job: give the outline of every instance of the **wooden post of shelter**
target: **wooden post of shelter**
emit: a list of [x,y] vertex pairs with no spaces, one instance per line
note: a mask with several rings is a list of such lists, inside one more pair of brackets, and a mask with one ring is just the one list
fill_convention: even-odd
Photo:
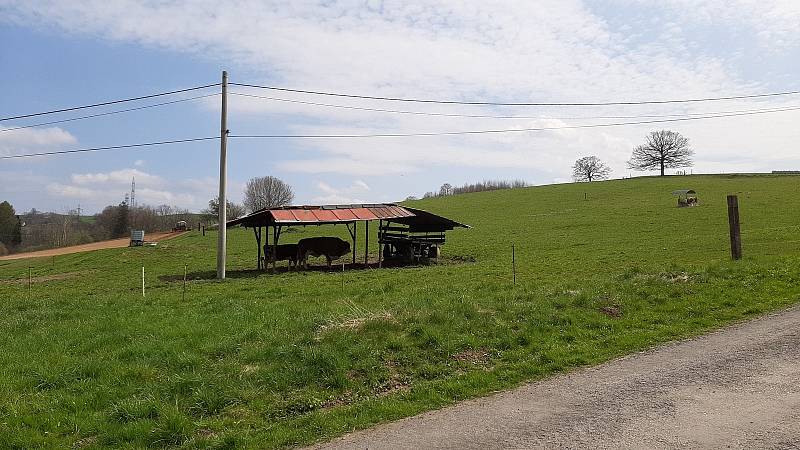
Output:
[[738,199],[736,195],[727,195],[730,242],[731,255],[734,260],[738,260],[741,259],[742,253],[739,216],[738,207]]
[[[349,223],[345,224],[351,237],[352,241],[352,263],[355,264],[356,260],[356,233],[357,229],[356,224],[358,223],[354,221]],[[352,228],[350,227],[351,223],[352,223]]]
[[262,266],[262,260],[261,255],[262,251],[261,242],[261,227],[257,227],[253,226],[253,230],[257,245],[257,269],[261,270]]
[[352,258],[352,262],[354,266],[356,262],[356,247],[357,227],[357,222],[353,222],[353,231],[352,235],[353,241]]
[[274,235],[273,245],[272,260],[273,272],[276,272],[277,258],[277,246],[279,238],[281,231],[281,226],[273,226],[273,237]]
[[378,237],[377,241],[378,243],[378,267],[382,269],[382,255],[383,253],[381,239],[382,241],[381,236],[383,224],[383,220],[381,218],[379,221],[379,226],[377,235]]
[[269,237],[269,225],[267,225],[266,227],[265,225],[265,229],[264,248],[265,246],[264,255],[264,262],[263,269],[265,272],[268,268],[268,260],[266,252],[266,247],[268,247],[270,242]]
[[369,243],[369,222],[368,219],[365,223],[365,238],[364,247],[365,251],[364,258],[364,262],[365,266],[368,266]]

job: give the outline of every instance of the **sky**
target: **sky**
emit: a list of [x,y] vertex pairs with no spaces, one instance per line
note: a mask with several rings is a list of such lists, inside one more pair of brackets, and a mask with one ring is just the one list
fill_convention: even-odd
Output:
[[[717,0],[333,1],[137,1],[89,0],[78,2],[0,0],[0,61],[5,87],[0,102],[0,118],[218,83],[225,69],[231,82],[374,96],[488,102],[607,102],[702,98],[800,90],[800,0]],[[253,177],[273,175],[294,187],[296,204],[367,203],[397,201],[436,190],[444,183],[455,185],[491,179],[521,179],[535,185],[570,182],[573,162],[583,156],[596,155],[612,168],[612,178],[653,174],[630,171],[626,165],[632,150],[652,130],[667,128],[688,136],[696,155],[692,173],[800,171],[800,110],[667,123],[474,135],[342,139],[228,139],[228,190],[231,200],[242,201],[244,184]],[[322,96],[230,86],[228,125],[231,135],[259,135],[413,133],[543,128],[648,120],[642,116],[672,116],[800,106],[800,95],[699,103],[589,107],[507,107],[406,103]],[[219,141],[210,141],[45,157],[0,160],[0,200],[8,200],[18,209],[64,212],[79,207],[88,214],[122,201],[135,176],[138,204],[169,204],[199,212],[217,192],[219,171]],[[220,135],[220,99],[217,87],[157,99],[61,114],[0,122],[0,156]],[[204,95],[210,96],[129,112],[17,130],[11,128]],[[311,105],[297,101],[330,105],[446,115],[393,113]]]

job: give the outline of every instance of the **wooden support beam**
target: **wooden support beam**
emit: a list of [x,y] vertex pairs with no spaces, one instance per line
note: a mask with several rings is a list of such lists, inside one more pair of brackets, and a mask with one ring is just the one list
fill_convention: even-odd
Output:
[[365,221],[365,235],[364,250],[364,263],[366,267],[368,265],[369,243],[369,221]]
[[281,230],[281,226],[273,226],[273,251],[272,253],[273,257],[272,262],[273,260],[273,272],[276,272],[277,258],[276,259],[278,241],[280,236]]
[[257,269],[261,270],[262,266],[262,261],[261,257],[262,249],[261,244],[260,227],[256,228],[254,225],[253,230],[256,241],[257,247]]
[[357,222],[353,222],[353,234],[352,232],[353,240],[352,258],[352,262],[355,266],[356,260],[356,250]]
[[383,220],[381,219],[379,220],[378,237],[378,267],[380,268],[382,267],[382,263],[383,247],[382,238]]

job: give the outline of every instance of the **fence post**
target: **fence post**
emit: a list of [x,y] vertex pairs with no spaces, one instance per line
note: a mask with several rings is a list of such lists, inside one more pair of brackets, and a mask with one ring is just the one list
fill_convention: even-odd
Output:
[[186,286],[187,272],[187,266],[185,263],[184,268],[183,287],[182,300],[185,301]]
[[142,266],[142,293],[143,299],[145,296],[145,268],[146,267]]
[[732,259],[737,260],[741,259],[742,253],[740,230],[740,226],[738,206],[738,199],[736,195],[727,195],[728,215],[729,223],[730,245]]
[[32,297],[32,269],[29,265],[29,272],[28,270],[29,280],[28,287],[29,287],[28,291],[28,295],[29,301]]
[[515,259],[515,246],[512,242],[512,265],[513,281],[514,286],[516,283],[516,278]]

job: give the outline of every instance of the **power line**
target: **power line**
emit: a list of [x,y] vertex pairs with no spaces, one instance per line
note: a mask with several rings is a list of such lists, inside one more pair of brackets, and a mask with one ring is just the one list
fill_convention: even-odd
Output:
[[[675,122],[731,117],[800,110],[800,106],[743,112],[736,112],[720,114],[711,114],[699,117],[686,117],[667,119],[580,125],[571,125],[551,127],[535,127],[508,129],[476,130],[441,132],[350,134],[333,135],[329,134],[281,135],[277,134],[267,135],[230,135],[231,138],[266,138],[281,139],[304,138],[359,138],[392,137],[420,137],[511,133],[573,129],[596,128]],[[146,143],[120,145],[24,154],[0,156],[0,160],[67,154],[102,151],[184,143],[213,140],[219,139],[218,136],[152,142]]]
[[218,86],[221,83],[216,83],[207,85],[177,90],[142,96],[103,102],[87,105],[66,108],[48,111],[27,114],[0,118],[0,122],[5,121],[32,117],[85,109],[110,105],[158,97],[192,91]]
[[134,148],[163,145],[185,143],[220,139],[217,135],[210,137],[192,138],[184,139],[163,141],[144,143],[109,146],[78,149],[46,152],[37,153],[0,156],[0,159],[12,159],[33,157],[53,155],[69,154],[110,150]]
[[285,88],[270,86],[240,83],[228,83],[232,85],[253,88],[296,93],[315,95],[362,99],[401,102],[445,104],[477,105],[488,106],[612,106],[657,104],[690,103],[729,100],[763,98],[799,94],[800,90],[760,94],[700,98],[669,100],[630,101],[596,102],[500,102],[478,101],[441,100],[377,96],[318,91]]
[[178,103],[190,101],[220,95],[219,93],[213,93],[200,96],[191,97],[172,101],[159,103],[137,107],[83,116],[53,121],[45,122],[10,128],[6,128],[0,129],[0,133],[36,127],[75,121],[79,120],[116,114],[151,108]]
[[751,112],[771,112],[785,110],[782,108],[774,108],[752,109],[722,111],[698,113],[670,114],[632,115],[598,116],[571,116],[567,117],[539,116],[495,115],[473,114],[444,113],[374,108],[314,102],[234,92],[230,92],[231,95],[269,100],[274,101],[326,107],[361,111],[417,115],[468,118],[511,119],[545,119],[570,120],[615,119],[658,118],[671,117],[683,117],[702,116],[712,114],[717,114]]
[[597,128],[674,122],[719,118],[752,115],[776,112],[800,110],[800,106],[778,110],[757,112],[721,114],[698,117],[686,117],[682,118],[610,123],[581,125],[573,125],[550,127],[539,127],[508,129],[478,130],[443,132],[392,133],[356,134],[345,134],[333,135],[329,134],[283,135],[231,135],[230,138],[262,138],[285,139],[297,138],[310,139],[343,138],[370,138],[393,137],[418,137],[464,135],[493,134],[559,130],[570,129]]

